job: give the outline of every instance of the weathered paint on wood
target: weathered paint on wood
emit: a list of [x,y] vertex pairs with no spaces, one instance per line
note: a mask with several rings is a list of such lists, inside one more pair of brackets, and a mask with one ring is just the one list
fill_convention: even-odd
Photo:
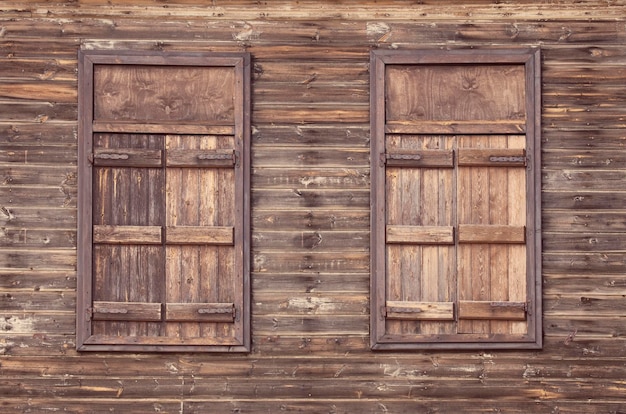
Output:
[[[0,5],[0,386],[0,411],[13,412],[330,412],[344,413],[487,412],[620,412],[624,410],[625,267],[626,195],[623,184],[626,114],[623,87],[626,76],[626,7],[622,1],[526,2],[469,1],[464,3],[430,1],[338,2],[252,1],[140,0],[53,2],[38,0],[4,1]],[[252,53],[252,351],[244,355],[79,353],[75,351],[77,147],[77,50],[81,48]],[[371,49],[436,49],[512,47],[542,47],[542,195],[544,315],[544,345],[541,351],[393,352],[373,354],[369,348],[369,56]]]

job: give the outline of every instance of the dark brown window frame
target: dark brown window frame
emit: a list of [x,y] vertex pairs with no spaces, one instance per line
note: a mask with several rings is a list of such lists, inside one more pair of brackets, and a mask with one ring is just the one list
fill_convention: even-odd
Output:
[[[370,342],[372,350],[451,349],[538,349],[542,347],[541,241],[541,155],[540,151],[541,113],[540,50],[536,49],[490,49],[486,50],[460,50],[444,51],[440,50],[372,51],[370,62],[371,184],[371,240],[370,253],[371,257]],[[385,74],[387,65],[411,65],[474,64],[478,63],[493,64],[515,64],[524,65],[525,71],[526,145],[527,167],[530,172],[526,174],[527,185],[526,224],[526,272],[528,307],[526,320],[528,332],[523,338],[512,341],[499,339],[491,340],[461,340],[460,334],[456,334],[459,338],[441,338],[435,333],[429,339],[387,334],[385,326],[386,312],[386,247],[385,168],[381,166],[385,150],[384,138],[386,133],[386,103]],[[449,131],[439,130],[432,133],[445,134],[454,134],[453,125]]]
[[[249,352],[251,346],[250,323],[250,57],[248,53],[195,53],[81,50],[78,55],[79,65],[79,81],[78,195],[77,328],[76,346],[79,351],[203,352]],[[93,293],[92,248],[94,237],[92,226],[92,180],[93,136],[97,128],[94,123],[94,65],[149,65],[230,67],[235,72],[234,123],[223,132],[223,125],[195,125],[189,128],[185,125],[160,125],[161,131],[182,134],[233,134],[235,142],[235,179],[236,185],[235,208],[236,220],[241,224],[235,227],[232,237],[235,248],[235,271],[239,281],[236,294],[238,309],[232,317],[237,325],[235,343],[224,344],[217,340],[213,342],[208,337],[206,343],[182,344],[160,344],[158,339],[148,343],[131,344],[127,342],[120,344],[102,343],[91,341],[91,322]],[[140,130],[135,132],[154,133],[150,126],[148,130]]]

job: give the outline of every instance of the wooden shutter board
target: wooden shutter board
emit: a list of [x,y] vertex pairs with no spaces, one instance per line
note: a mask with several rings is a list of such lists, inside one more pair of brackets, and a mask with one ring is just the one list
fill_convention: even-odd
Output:
[[123,167],[127,168],[134,167],[149,167],[156,168],[162,166],[162,150],[143,149],[103,148],[98,148],[94,150],[92,158],[93,166],[102,167]]
[[491,134],[517,134],[524,133],[526,129],[526,125],[524,120],[475,121],[471,120],[465,121],[431,121],[427,120],[415,121],[411,120],[395,121],[390,121],[385,124],[385,132],[389,134]]
[[[232,181],[234,174],[231,168],[240,166],[237,181],[241,195],[236,196],[243,201],[235,207],[235,201],[219,204],[226,209],[230,219],[224,220],[220,218],[210,224],[225,222],[239,225],[249,222],[248,203],[242,200],[249,185],[249,156],[246,152],[249,147],[249,86],[250,62],[247,54],[222,54],[220,58],[188,56],[173,55],[173,57],[183,63],[179,66],[184,69],[186,65],[193,66],[201,66],[209,62],[216,67],[222,66],[222,70],[235,74],[232,78],[237,92],[227,98],[235,109],[232,119],[226,122],[221,115],[212,120],[202,119],[199,125],[186,124],[177,120],[175,122],[163,121],[160,116],[157,122],[113,119],[102,117],[97,122],[89,122],[93,117],[93,96],[81,95],[81,114],[86,114],[86,122],[81,122],[81,143],[80,160],[79,165],[85,165],[84,160],[95,160],[105,167],[105,162],[120,163],[109,168],[98,168],[106,173],[101,177],[115,188],[113,175],[126,167],[130,167],[123,178],[121,193],[116,190],[110,194],[135,194],[138,189],[143,194],[144,185],[133,187],[132,180],[143,181],[149,176],[137,170],[144,166],[156,166],[150,170],[164,171],[163,166],[158,158],[166,159],[164,153],[146,156],[151,161],[139,160],[127,162],[136,155],[123,152],[124,134],[180,134],[204,135],[201,139],[205,139],[207,135],[225,137],[230,143],[227,147],[231,155],[227,157],[207,157],[208,162],[221,162],[220,158],[228,158],[228,168],[217,165],[219,170],[229,170],[227,174],[217,173],[220,182]],[[216,252],[225,251],[225,255],[217,253],[221,258],[214,261],[220,263],[219,273],[226,272],[214,286],[219,286],[216,298],[229,296],[234,296],[242,308],[240,323],[227,323],[231,326],[227,329],[218,328],[215,322],[154,323],[150,322],[104,321],[96,322],[98,330],[92,332],[92,328],[78,320],[77,348],[83,350],[124,350],[122,349],[168,351],[160,345],[171,346],[171,350],[188,351],[202,350],[207,351],[213,350],[220,352],[249,350],[249,303],[245,296],[249,288],[249,266],[243,254],[236,264],[230,264],[224,267],[221,262],[234,261],[225,257],[238,256],[231,246],[236,243],[240,249],[246,249],[243,238],[249,237],[249,233],[239,229],[235,232],[231,226],[227,232],[234,235],[215,238],[220,242],[230,246],[198,246],[189,248],[198,251],[202,250]],[[140,64],[153,65],[155,56],[160,64],[163,58],[160,53],[144,52],[125,55],[121,61],[116,53],[96,51],[81,51],[79,58],[81,66],[80,77],[83,88],[93,94],[98,88],[89,87],[94,64],[122,63],[127,65]],[[94,219],[92,224],[105,226],[109,225],[136,224],[147,224],[158,223],[160,226],[146,226],[163,228],[166,222],[145,212],[145,220],[137,209],[128,208],[116,198],[99,204],[106,209],[115,210],[111,213],[106,213],[100,221]],[[101,154],[113,155],[98,158],[93,151],[93,135],[95,131],[110,132],[110,136],[121,137],[120,143],[112,142],[111,146],[100,146],[99,150]],[[181,338],[169,338],[162,340],[152,331],[144,329],[147,325],[179,325],[184,327],[170,331],[165,330],[157,335],[183,333]],[[147,247],[139,245],[121,246],[113,244],[97,244],[96,249],[139,249]],[[79,303],[89,303],[92,289],[82,290],[79,296]],[[98,294],[104,297],[108,296],[115,297],[125,294],[124,288],[120,291],[114,289]],[[91,241],[93,228],[90,224],[81,235],[88,235]],[[242,277],[241,284],[232,284],[233,274]],[[79,253],[81,266],[92,261]],[[234,156],[232,141],[235,141],[235,148],[242,157]],[[192,166],[204,169],[211,168],[206,161],[203,165]],[[93,179],[83,180],[81,174],[81,183],[93,183]],[[142,148],[130,148],[138,153],[145,152]],[[156,195],[159,191],[154,192],[151,185],[149,192]],[[188,277],[183,271],[180,279]],[[88,209],[90,203],[81,203]],[[141,236],[138,241],[145,242],[145,238]],[[88,172],[98,169],[84,168]],[[84,300],[81,296],[83,292],[87,292]],[[184,290],[180,290],[184,296],[188,293]],[[132,289],[126,293],[133,296]],[[80,187],[90,189],[92,185]],[[210,222],[198,223],[204,226]],[[160,299],[166,298],[164,292]],[[165,268],[163,261],[160,268]],[[241,272],[234,271],[241,267]],[[187,247],[176,247],[183,250]],[[193,257],[188,255],[185,260]],[[169,290],[165,286],[163,291]]]
[[94,301],[92,308],[92,319],[99,321],[161,321],[161,303],[159,303],[103,301]]
[[492,320],[525,321],[527,314],[527,306],[526,302],[501,301],[460,301],[458,311],[459,319]]
[[165,303],[165,320],[171,322],[212,322],[233,323],[236,318],[236,309],[234,303]]
[[230,123],[224,123],[217,121],[213,121],[209,124],[187,124],[179,122],[174,122],[168,123],[164,122],[154,123],[143,123],[116,121],[95,121],[92,126],[93,132],[128,133],[155,134],[175,134],[218,135],[234,135],[235,131],[235,127]]
[[436,168],[454,168],[454,152],[451,150],[415,150],[395,149],[393,150],[388,150],[381,161],[389,167],[410,167],[417,168],[421,167]]
[[134,226],[112,225],[93,225],[93,243],[98,244],[162,244],[162,230],[161,226]]
[[[519,88],[522,92],[526,93],[526,97],[518,101],[519,107],[523,107],[528,116],[521,116],[519,120],[487,120],[475,122],[471,120],[467,122],[454,120],[448,121],[424,121],[417,119],[395,119],[391,115],[385,124],[385,111],[379,110],[385,107],[385,69],[387,64],[421,64],[424,58],[431,58],[428,63],[437,63],[440,58],[449,59],[449,53],[440,52],[422,51],[418,53],[408,52],[374,51],[372,55],[371,65],[372,71],[371,80],[372,90],[377,92],[372,94],[371,108],[372,154],[380,154],[380,150],[374,150],[376,146],[380,147],[380,141],[389,138],[385,134],[397,133],[405,136],[423,134],[469,134],[473,136],[480,135],[514,135],[527,134],[526,148],[531,154],[527,157],[514,149],[488,154],[486,158],[469,159],[460,162],[459,165],[470,167],[514,167],[517,171],[521,170],[528,176],[523,167],[532,167],[538,157],[538,136],[539,130],[537,126],[540,119],[538,115],[538,100],[534,97],[539,89],[538,79],[539,61],[539,54],[535,51],[526,51],[518,56],[508,55],[495,56],[487,51],[487,53],[474,51],[464,53],[446,62],[456,64],[460,63],[472,66],[475,52],[482,56],[482,63],[488,65],[492,64],[492,58],[497,57],[498,63],[512,63],[517,65],[517,73],[521,73],[519,68],[524,68],[524,76],[516,77]],[[541,333],[534,321],[497,321],[491,320],[485,325],[481,322],[487,329],[468,334],[450,335],[436,335],[436,342],[442,341],[448,343],[441,346],[455,347],[458,343],[463,347],[474,347],[478,346],[516,348],[536,348],[541,346]],[[393,335],[389,330],[389,324],[381,323],[379,319],[372,317],[372,346],[376,349],[394,349],[397,345],[400,350],[409,347],[420,348],[420,344],[415,342],[416,335],[411,340],[408,336],[400,334],[405,328],[402,328]],[[509,201],[521,201],[522,210],[526,209],[527,214],[523,216],[524,220],[520,223],[515,218],[508,221],[504,226],[510,224],[521,229],[511,231],[515,234],[512,238],[513,244],[509,243],[502,247],[510,255],[511,249],[528,248],[525,238],[526,230],[523,225],[529,223],[524,217],[535,217],[532,206],[528,207],[529,202],[537,205],[538,197],[532,178],[527,178],[529,187],[536,191],[528,195],[503,197]],[[372,279],[372,306],[377,310],[380,306],[380,299],[377,295],[382,290],[384,295],[395,285],[385,284],[384,279]],[[372,159],[372,192],[378,187],[376,170],[384,171],[389,166],[386,157]],[[497,223],[498,220],[483,212],[482,215],[488,219],[468,220],[464,222],[470,225]],[[387,172],[387,190],[395,182],[389,178],[399,174],[398,169],[394,168],[392,173]],[[508,184],[525,192],[527,187],[526,183],[513,182],[509,177]],[[408,168],[414,168],[418,158],[408,156],[406,162]],[[500,193],[493,195],[490,189],[488,194],[481,192],[482,196],[491,199],[500,197]],[[372,207],[372,216],[380,208],[377,204],[373,194]],[[376,234],[388,234],[376,230],[373,224],[372,229],[372,238],[381,237]],[[518,124],[520,128],[502,129],[498,130],[499,126]],[[386,222],[385,225],[417,224],[399,221]],[[493,213],[506,218],[510,213],[519,218],[519,214],[507,212]],[[409,114],[411,105],[399,105],[400,112],[407,110]],[[530,276],[539,274],[535,271],[524,277],[525,282],[531,283]],[[429,335],[419,335],[417,340],[427,342]],[[382,263],[379,259],[372,257],[372,269],[376,268],[374,263]],[[486,128],[480,124],[497,124],[494,129]],[[413,324],[411,328],[404,326],[408,329],[421,329],[422,325]],[[528,330],[516,330],[519,324],[527,326]],[[426,129],[412,128],[418,124],[427,125]],[[372,253],[377,252],[376,248],[377,244],[372,240]],[[472,249],[482,245],[463,243]],[[536,296],[531,294],[530,299],[533,303],[537,302]],[[463,130],[455,129],[463,124],[469,128]],[[509,292],[518,290],[518,287],[509,287]],[[439,343],[431,343],[433,348],[440,347]],[[536,240],[536,232],[528,233]],[[391,244],[386,247],[389,253],[389,246],[394,246],[394,252],[396,244]],[[495,331],[488,328],[489,324],[495,327]],[[538,171],[534,170],[533,177],[538,176]],[[397,321],[394,326],[407,322]],[[390,206],[383,204],[382,211]],[[398,259],[388,258],[392,263]],[[432,249],[441,248],[446,246],[437,247],[433,245]],[[525,299],[528,292],[523,289]],[[495,325],[507,327],[503,330]],[[536,218],[529,221],[537,223]],[[430,53],[438,56],[433,58]],[[530,252],[531,260],[534,253]],[[530,263],[537,263],[535,259]],[[394,291],[392,297],[398,293]],[[511,297],[518,297],[516,293]],[[411,62],[414,57],[415,61]]]
[[525,167],[527,162],[525,149],[509,148],[458,148],[458,166],[474,166],[497,167]]
[[454,321],[454,304],[451,302],[422,302],[400,301],[386,301],[385,316],[387,319],[408,320],[422,320],[445,321]]
[[166,234],[165,241],[168,244],[203,244],[226,245],[234,245],[234,226],[167,226],[165,229]]
[[455,240],[454,227],[450,226],[417,226],[395,225],[386,225],[386,243],[416,244],[454,244]]
[[169,167],[216,168],[232,168],[237,164],[238,154],[232,149],[172,149],[166,151],[166,165]]
[[526,226],[475,224],[459,224],[458,229],[458,242],[461,243],[511,243],[524,244],[526,241]]

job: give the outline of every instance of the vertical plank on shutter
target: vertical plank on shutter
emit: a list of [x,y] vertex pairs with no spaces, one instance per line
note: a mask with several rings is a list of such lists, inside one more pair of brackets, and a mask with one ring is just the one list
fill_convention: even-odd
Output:
[[[198,170],[199,182],[198,206],[200,214],[198,218],[197,225],[213,226],[221,224],[217,218],[220,207],[217,203],[217,191],[219,191],[220,185],[227,185],[218,181],[219,169],[211,168],[201,170]],[[220,301],[217,290],[217,278],[220,274],[221,270],[219,265],[218,246],[200,246],[200,260],[201,266],[199,270],[201,277],[198,282],[198,289],[202,296],[202,301],[219,303]],[[195,144],[198,149],[213,150],[218,148],[217,141],[217,137],[205,137],[202,141]],[[199,327],[201,334],[210,337],[217,337],[216,323],[202,323]]]
[[[510,219],[508,213],[508,205],[509,199],[508,195],[512,189],[508,188],[508,168],[504,167],[502,168],[488,168],[489,182],[489,224],[510,224]],[[509,258],[510,250],[508,246],[501,244],[489,244],[490,256],[489,270],[490,280],[490,285],[489,300],[496,301],[508,301],[509,283]],[[493,320],[489,322],[490,327],[489,333],[507,333],[509,330],[509,322]],[[494,136],[489,138],[489,148],[507,148],[507,136]]]
[[[387,167],[387,224],[407,226],[451,226],[453,222],[453,169],[431,167],[424,167]],[[422,244],[387,245],[388,289],[387,301],[439,302],[448,302],[453,297],[454,285],[449,285],[454,279],[454,246],[445,246]],[[414,150],[451,149],[451,141],[448,137],[409,136],[400,136],[388,135],[386,139],[386,151]],[[448,322],[387,320],[388,332],[394,334],[418,334],[451,333],[454,325]]]
[[[453,301],[455,288],[454,255],[454,246],[446,245],[421,246],[422,252],[421,295],[420,300],[426,302],[448,302]],[[422,177],[421,193],[423,198],[421,216],[422,226],[453,226],[453,211],[454,207],[453,196],[453,186],[454,170],[449,168],[425,168],[420,170]],[[454,138],[443,136],[425,136],[420,138],[422,149],[451,149]],[[454,328],[453,324],[445,322],[423,322],[422,327],[422,334],[437,334],[452,333]]]
[[[526,247],[522,244],[492,243],[466,244],[459,244],[459,273],[461,280],[459,284],[460,300],[508,302],[526,302]],[[526,185],[525,180],[526,168],[517,166],[508,167],[459,167],[459,187],[464,189],[459,195],[459,224],[478,224],[520,226],[525,226]],[[461,319],[459,323],[459,333],[498,334],[525,333],[525,322],[505,321],[501,320],[485,321]],[[524,148],[525,136],[503,136],[481,137],[475,136],[461,138],[462,146],[466,148]]]
[[[400,188],[401,178],[401,170],[398,168],[386,168],[385,175],[386,223],[390,225],[402,224],[401,218],[402,206],[402,192]],[[403,246],[392,244],[387,244],[386,247],[386,300],[393,301],[399,301],[403,300],[401,278],[402,271],[400,262]],[[384,140],[384,147],[386,151],[400,147],[401,140],[401,136],[386,136]],[[387,334],[402,334],[402,323],[399,321],[386,321]]]
[[[507,204],[509,209],[508,214],[510,224],[518,226],[526,225],[527,220],[526,213],[526,206],[528,202],[526,175],[526,168],[510,168],[508,174],[508,186],[509,190]],[[508,267],[509,285],[509,300],[515,302],[526,302],[531,299],[527,297],[527,264],[526,260],[527,254],[527,249],[526,245],[521,244],[519,245],[509,245],[509,263]],[[526,148],[526,136],[510,136],[508,139],[508,148]],[[510,322],[510,333],[522,334],[526,334],[528,326],[526,322]]]
[[[235,246],[216,246],[219,268],[217,274],[217,283],[218,301],[221,303],[236,303],[235,293],[237,289],[236,286],[241,284],[241,278],[236,277],[235,262]],[[235,201],[236,197],[235,192],[236,187],[235,182],[235,169],[229,168],[217,169],[216,176],[217,179],[216,186],[219,191],[217,198],[217,225],[236,226],[235,214],[236,208]],[[218,337],[231,337],[242,336],[235,333],[237,329],[241,330],[241,324],[223,323],[218,323],[216,327]],[[217,145],[218,149],[231,149],[235,147],[234,136],[221,136],[217,138]],[[241,307],[235,306],[237,312],[242,313]]]
[[[166,245],[165,250],[166,254],[165,281],[166,290],[165,301],[175,303],[182,302],[182,246],[178,245]],[[166,171],[165,221],[166,227],[177,225],[179,221],[178,217],[185,201],[181,197],[181,189],[187,184],[183,182],[182,169],[168,168]],[[180,322],[168,322],[164,325],[167,338],[180,338],[182,334],[182,326]],[[178,149],[180,145],[180,137],[176,136],[166,135],[165,140],[166,151],[173,148]]]
[[[94,167],[94,207],[93,224],[101,225],[160,226],[163,215],[162,206],[162,196],[163,174],[161,168],[126,168],[121,167]],[[163,257],[161,246],[149,246],[128,244],[115,247],[97,246],[94,250],[94,268],[97,291],[93,300],[107,301],[160,303],[161,299],[161,281]],[[99,134],[94,141],[95,149],[119,149],[117,148],[160,150],[163,146],[162,136],[114,134]],[[94,323],[94,333],[115,336],[155,336],[160,334],[160,324],[152,322],[134,322],[113,321]]]
[[[489,224],[489,170],[485,167],[459,167],[457,172],[459,181],[457,201],[459,205],[458,218],[458,224]],[[490,250],[487,244],[459,244],[458,248],[459,256],[459,289],[458,293],[460,301],[469,301],[476,300],[481,301],[488,300],[491,289],[490,282]],[[489,321],[459,320],[458,325],[459,333],[489,334]],[[458,143],[458,148],[486,148],[489,144],[489,137],[483,136],[460,136]]]
[[[168,205],[167,226],[234,226],[234,172],[232,168],[184,168],[168,167]],[[168,267],[168,285],[177,287],[168,293],[167,302],[176,303],[235,303],[233,295],[235,279],[234,274],[234,246],[226,246],[191,244],[180,244],[176,246],[167,245],[168,255],[179,264],[175,267]],[[175,332],[181,339],[203,337],[234,337],[233,323],[186,321],[178,323],[167,323],[171,332]],[[234,140],[232,136],[168,136],[168,149],[174,149],[178,151],[195,150],[233,149]]]

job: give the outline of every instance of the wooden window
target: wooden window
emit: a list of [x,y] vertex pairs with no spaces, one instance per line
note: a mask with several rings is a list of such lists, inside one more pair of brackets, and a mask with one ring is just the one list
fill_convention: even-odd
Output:
[[247,54],[171,53],[118,53],[99,51],[80,51],[79,56],[79,205],[77,316],[77,349],[82,350],[111,351],[248,351],[250,346],[249,289],[249,58]]
[[371,138],[372,206],[371,268],[372,274],[371,307],[371,344],[373,349],[541,348],[540,127],[540,52],[531,50],[451,51],[419,51],[373,51],[371,58]]

